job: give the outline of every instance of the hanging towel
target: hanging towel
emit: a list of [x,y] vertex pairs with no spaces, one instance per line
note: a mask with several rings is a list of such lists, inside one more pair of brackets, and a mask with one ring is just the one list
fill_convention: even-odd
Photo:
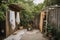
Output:
[[20,22],[20,19],[19,12],[17,12],[16,19],[17,24],[21,23]]
[[10,10],[10,20],[11,28],[14,30],[16,26],[15,23],[15,12]]

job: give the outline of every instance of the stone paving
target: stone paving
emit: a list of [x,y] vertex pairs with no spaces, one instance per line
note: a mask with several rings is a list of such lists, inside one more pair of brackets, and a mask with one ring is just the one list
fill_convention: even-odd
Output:
[[22,38],[23,34],[26,34],[24,33],[28,30],[22,29],[24,30],[19,30],[15,32],[8,37],[3,40],[20,40]]
[[21,40],[47,40],[47,39],[43,37],[43,36],[40,32],[39,30],[35,30],[31,31],[28,31],[22,36]]
[[28,31],[25,29],[26,30],[22,29],[24,30],[19,30],[16,32],[15,33],[17,34],[13,34],[3,40],[47,40],[47,39],[43,37],[43,35],[39,32],[41,31],[37,30]]

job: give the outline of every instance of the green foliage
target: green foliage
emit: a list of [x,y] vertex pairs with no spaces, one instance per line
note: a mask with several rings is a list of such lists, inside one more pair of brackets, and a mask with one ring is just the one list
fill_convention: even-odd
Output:
[[7,6],[8,5],[2,4],[1,3],[0,10],[0,20],[5,20],[5,14],[4,13],[6,12]]
[[53,26],[52,26],[49,24],[48,23],[47,30],[48,28],[48,33],[51,33],[53,30]]
[[29,1],[25,1],[21,0],[22,1],[18,1],[18,2],[22,7],[23,8],[26,10],[22,10],[20,13],[21,19],[21,25],[25,26],[26,28],[28,25],[30,20],[33,20],[33,15],[32,14],[34,13],[32,13],[34,10],[34,6],[31,0],[29,3]]
[[[4,3],[0,3],[1,4],[0,9],[0,20],[5,20],[5,14],[6,10],[8,7],[8,5],[14,3],[14,4],[18,4],[23,8],[26,10],[21,10],[20,14],[21,20],[21,25],[25,25],[24,26],[28,25],[29,20],[30,21],[33,21],[34,17],[34,15],[37,15],[43,7],[43,4],[40,4],[36,6],[34,5],[33,0],[8,0],[8,3],[7,1],[4,5]],[[2,1],[1,0],[1,2],[2,2]]]
[[44,3],[45,6],[55,5],[57,5],[55,4],[60,5],[60,0],[56,1],[58,0],[45,0]]
[[44,5],[42,2],[40,5],[39,3],[36,7],[35,5],[35,9],[34,12],[40,12],[42,9]]

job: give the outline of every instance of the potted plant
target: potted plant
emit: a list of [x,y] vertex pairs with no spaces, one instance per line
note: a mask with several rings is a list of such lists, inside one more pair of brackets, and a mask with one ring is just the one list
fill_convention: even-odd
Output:
[[27,30],[30,31],[32,30],[32,27],[29,23],[28,26]]
[[20,29],[22,30],[23,28],[23,22],[21,22],[19,28]]

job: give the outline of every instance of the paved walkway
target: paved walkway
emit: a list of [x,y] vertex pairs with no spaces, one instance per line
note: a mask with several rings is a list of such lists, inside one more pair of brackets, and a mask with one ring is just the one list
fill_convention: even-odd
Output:
[[19,30],[13,34],[12,34],[8,37],[5,39],[3,40],[48,40],[44,38],[42,34],[41,34],[39,30],[28,31],[25,29],[21,30]]
[[39,30],[35,30],[31,31],[27,31],[22,37],[21,40],[48,40],[46,39],[45,39],[41,33],[40,34]]
[[26,34],[24,33],[28,31],[25,29],[21,30],[19,30],[15,32],[8,37],[3,40],[20,40],[22,38],[23,34]]

